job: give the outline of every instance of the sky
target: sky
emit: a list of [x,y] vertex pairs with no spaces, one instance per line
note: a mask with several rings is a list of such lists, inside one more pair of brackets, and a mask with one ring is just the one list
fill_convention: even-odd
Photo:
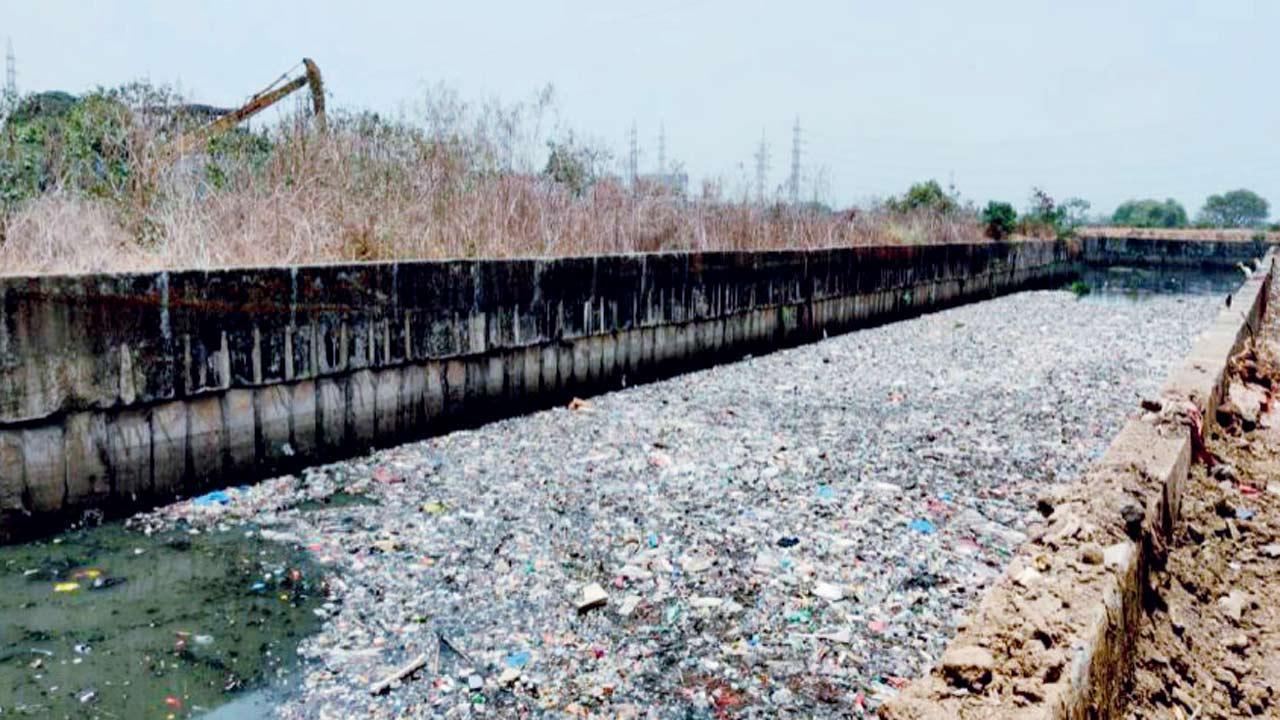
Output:
[[865,1],[651,0],[643,4],[572,0],[431,2],[245,2],[0,0],[0,37],[13,41],[19,90],[82,90],[140,79],[175,84],[193,101],[233,107],[306,56],[315,58],[325,77],[331,106],[408,115],[441,83],[469,99],[524,100],[551,83],[562,122],[625,159],[631,125],[638,127],[642,171],[656,168],[659,127],[665,128],[667,158],[683,163],[694,181],[719,178],[728,192],[741,192],[754,183],[756,151],[763,137],[769,146],[768,186],[784,186],[790,173],[793,123],[801,124],[801,191],[808,198],[817,186],[825,202],[841,207],[903,192],[913,181],[934,178],[980,204],[995,198],[1026,206],[1034,185],[1059,198],[1081,196],[1102,213],[1133,197],[1176,198],[1194,214],[1209,194],[1245,186],[1280,204],[1280,99],[1273,74],[1280,69],[1280,2],[1238,0],[1003,0]]

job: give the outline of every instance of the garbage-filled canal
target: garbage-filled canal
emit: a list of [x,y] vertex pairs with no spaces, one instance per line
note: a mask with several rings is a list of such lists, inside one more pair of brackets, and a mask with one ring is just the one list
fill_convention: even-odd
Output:
[[1120,293],[1029,292],[957,308],[444,436],[169,507],[133,519],[0,551],[0,717],[187,718],[232,700],[216,717],[258,717],[269,708],[296,718],[568,715],[610,717],[847,717],[868,711],[935,658],[968,607],[1024,538],[1039,491],[1077,476],[1189,346],[1239,275],[1176,294],[1143,294],[1111,276]]
[[297,642],[321,622],[313,611],[322,600],[321,579],[305,555],[283,544],[265,541],[248,529],[202,532],[169,531],[148,536],[112,523],[92,529],[69,532],[47,541],[0,548],[0,716],[52,718],[184,718],[202,713],[245,691],[269,692],[277,683],[287,683],[295,667]]

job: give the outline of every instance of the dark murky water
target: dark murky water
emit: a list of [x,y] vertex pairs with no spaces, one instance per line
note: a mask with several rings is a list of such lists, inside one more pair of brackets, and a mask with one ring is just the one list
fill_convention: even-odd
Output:
[[1122,266],[1113,266],[1104,268],[1094,267],[1083,269],[1080,279],[1090,288],[1091,294],[1106,296],[1120,296],[1136,299],[1153,294],[1176,294],[1209,295],[1220,294],[1224,297],[1240,286],[1246,276],[1239,270],[1211,270],[1196,268],[1149,268]]
[[296,643],[320,623],[313,611],[322,600],[319,575],[301,554],[279,544],[245,536],[244,530],[194,535],[175,533],[147,537],[115,523],[63,535],[53,540],[0,548],[0,716],[55,718],[191,718],[232,700],[214,715],[220,718],[259,717],[271,689],[287,682],[296,664]]

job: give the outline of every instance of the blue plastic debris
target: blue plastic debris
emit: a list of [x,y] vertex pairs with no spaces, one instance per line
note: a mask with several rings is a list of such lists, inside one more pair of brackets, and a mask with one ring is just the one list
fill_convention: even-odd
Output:
[[266,584],[262,581],[257,581],[251,585],[250,590],[252,592],[263,592],[266,588]]
[[1240,520],[1250,520],[1256,515],[1256,511],[1249,508],[1237,508],[1235,511],[1236,518]]
[[224,505],[230,503],[232,498],[229,493],[223,490],[217,490],[205,494],[194,499],[193,503],[198,506],[209,506],[217,504]]
[[531,654],[527,651],[518,651],[508,655],[505,661],[506,666],[510,668],[522,668],[531,660]]
[[659,540],[657,534],[650,533],[647,538],[648,544],[650,548],[656,548],[659,544]]
[[931,521],[924,519],[915,519],[910,522],[909,527],[914,530],[924,534],[932,534],[936,531],[936,527]]
[[819,485],[817,489],[817,497],[821,500],[835,500],[836,494],[833,488],[827,485]]

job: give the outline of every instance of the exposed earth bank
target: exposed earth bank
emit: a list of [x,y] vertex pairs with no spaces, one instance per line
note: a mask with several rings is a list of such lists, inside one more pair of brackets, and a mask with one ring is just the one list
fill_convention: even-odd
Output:
[[1165,568],[1152,573],[1148,595],[1148,621],[1141,630],[1136,671],[1130,689],[1129,720],[1280,717],[1280,409],[1273,396],[1280,388],[1280,283],[1273,283],[1264,332],[1256,344],[1234,361],[1229,400],[1221,408],[1206,444],[1212,458],[1194,467],[1184,496],[1183,521],[1175,536]]

